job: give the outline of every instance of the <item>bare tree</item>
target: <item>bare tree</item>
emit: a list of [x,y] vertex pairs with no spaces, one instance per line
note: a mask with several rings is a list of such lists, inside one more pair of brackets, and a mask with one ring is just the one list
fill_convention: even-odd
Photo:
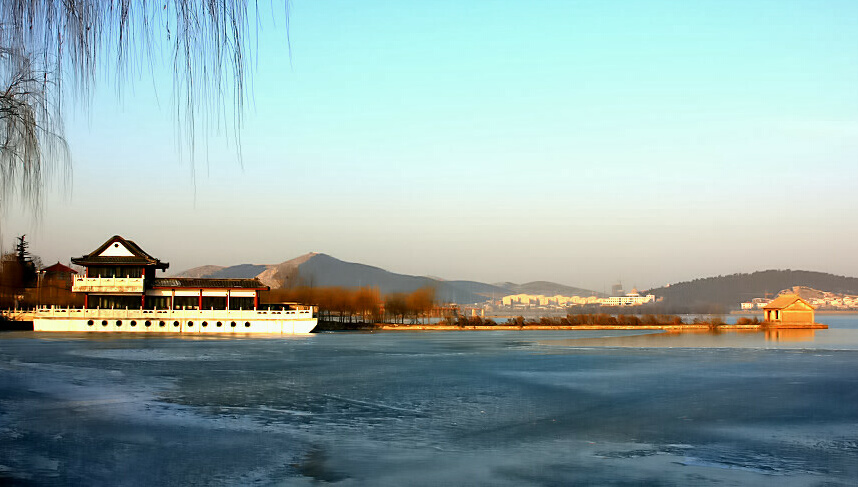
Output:
[[173,75],[173,102],[180,146],[190,153],[192,172],[194,145],[197,128],[232,130],[240,157],[239,136],[252,51],[259,22],[257,2],[242,0],[0,0],[0,208],[7,208],[10,197],[21,197],[34,209],[38,208],[46,179],[57,171],[70,171],[70,153],[63,131],[63,98],[66,91],[85,106],[90,103],[98,78],[105,75],[114,76],[119,90],[131,74],[150,70],[167,53]]

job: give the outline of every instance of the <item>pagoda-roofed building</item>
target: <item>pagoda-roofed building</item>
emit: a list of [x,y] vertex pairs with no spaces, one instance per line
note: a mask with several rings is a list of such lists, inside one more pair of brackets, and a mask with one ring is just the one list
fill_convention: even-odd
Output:
[[57,263],[42,269],[41,272],[42,285],[46,285],[63,288],[70,291],[72,284],[72,277],[77,275],[77,271],[58,262]]
[[814,307],[809,303],[796,294],[783,294],[774,299],[763,307],[764,313],[764,321],[768,323],[782,324],[786,323],[795,324],[814,324]]
[[[42,290],[39,295],[45,290],[51,290],[55,289],[65,291],[66,297],[70,297],[70,293],[73,283],[73,276],[77,275],[77,271],[59,262],[39,270],[39,286]],[[45,298],[56,300],[56,296],[44,296]]]
[[176,309],[201,310],[210,309],[221,310],[256,309],[259,304],[259,292],[270,289],[256,279],[214,279],[156,278],[157,270],[166,271],[170,265],[150,255],[132,241],[116,235],[89,254],[72,259],[72,263],[85,267],[85,275],[74,278],[73,291],[85,294],[85,307],[89,309]]
[[45,276],[69,276],[77,274],[75,270],[58,262],[57,263],[42,269],[41,272],[43,272]]

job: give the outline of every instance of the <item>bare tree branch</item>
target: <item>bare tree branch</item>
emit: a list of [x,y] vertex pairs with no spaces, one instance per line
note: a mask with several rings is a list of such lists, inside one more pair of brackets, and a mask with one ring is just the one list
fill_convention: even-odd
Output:
[[260,19],[249,28],[248,15],[259,11],[254,0],[36,0],[0,0],[0,173],[0,209],[7,207],[11,197],[22,197],[34,210],[38,210],[46,181],[60,173],[67,179],[70,174],[70,154],[63,130],[63,98],[66,92],[87,107],[90,103],[100,75],[114,75],[119,91],[131,74],[153,70],[163,52],[169,53],[173,70],[173,99],[178,141],[190,157],[192,172],[197,130],[202,129],[205,134],[226,129],[233,135],[240,161],[239,131],[242,125],[246,83],[251,70],[247,69]]

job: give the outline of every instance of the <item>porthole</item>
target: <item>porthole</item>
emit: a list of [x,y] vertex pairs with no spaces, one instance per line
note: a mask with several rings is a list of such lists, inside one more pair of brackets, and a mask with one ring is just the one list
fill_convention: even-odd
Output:
[[193,323],[192,321],[188,321],[187,323],[188,327],[193,327]]
[[147,327],[151,327],[152,322],[148,320],[145,322],[145,326]]
[[132,327],[136,327],[137,323],[135,320],[133,320],[130,322],[130,326]]
[[222,322],[218,321],[216,324],[217,327],[222,327]]
[[121,320],[117,320],[115,324],[116,324],[117,327],[120,327],[122,325],[122,321]]
[[160,321],[159,323],[159,327],[165,327],[166,325],[166,323],[164,321]]
[[109,323],[105,320],[102,320],[101,324],[106,327],[108,324]]
[[250,322],[245,322],[244,326],[246,327],[250,327],[250,325],[251,327]]
[[201,326],[203,327],[207,327],[208,325],[209,324],[205,321],[203,322],[202,322]]
[[234,322],[231,322],[231,327],[234,327],[232,328],[236,327],[236,322],[232,321]]
[[94,321],[92,320],[88,320],[87,324],[89,325],[87,326],[92,326],[94,325]]
[[174,321],[173,326],[175,327],[179,327],[179,323],[178,321]]

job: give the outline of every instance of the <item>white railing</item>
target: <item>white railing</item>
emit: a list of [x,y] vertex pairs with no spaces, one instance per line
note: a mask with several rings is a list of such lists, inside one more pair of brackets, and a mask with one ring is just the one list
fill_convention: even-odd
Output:
[[139,293],[144,291],[144,279],[141,277],[114,277],[108,278],[75,276],[73,282],[72,291],[77,292],[128,292]]
[[200,310],[184,309],[180,310],[162,309],[151,310],[147,309],[94,309],[43,307],[39,307],[36,311],[37,316],[41,318],[92,319],[119,319],[182,320],[217,320],[226,321],[249,320],[288,320],[313,318],[313,310],[269,310],[265,309],[245,310]]

